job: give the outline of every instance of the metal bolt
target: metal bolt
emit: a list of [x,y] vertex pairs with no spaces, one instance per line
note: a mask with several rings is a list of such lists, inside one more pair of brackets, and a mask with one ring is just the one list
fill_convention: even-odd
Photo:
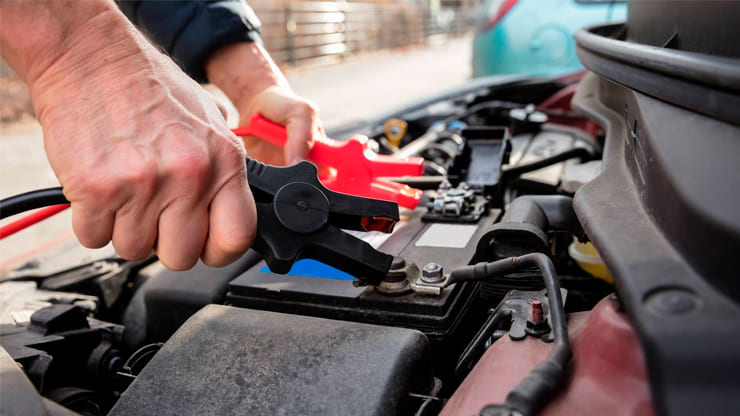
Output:
[[396,256],[398,257],[394,257],[391,265],[391,269],[394,270],[401,269],[405,267],[406,266],[406,262],[404,258],[400,257]]
[[542,304],[540,300],[533,300],[531,304],[531,313],[530,320],[534,323],[540,323],[544,321],[543,314],[543,309]]
[[407,265],[405,259],[402,257],[398,256],[393,259],[390,269],[383,280],[384,283],[396,283],[404,281],[407,279],[407,273],[408,271],[406,267]]
[[421,280],[426,283],[438,283],[444,281],[444,271],[442,266],[434,262],[430,262],[423,267]]

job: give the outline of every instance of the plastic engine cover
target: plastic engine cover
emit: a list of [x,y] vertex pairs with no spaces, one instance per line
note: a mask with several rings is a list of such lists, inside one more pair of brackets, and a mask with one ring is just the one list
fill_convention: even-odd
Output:
[[252,415],[300,414],[345,415],[387,415],[399,413],[409,393],[425,394],[432,390],[433,381],[429,365],[424,365],[428,342],[424,335],[414,330],[386,327],[215,305],[208,305],[193,316],[173,335],[120,398],[110,415],[247,414]]

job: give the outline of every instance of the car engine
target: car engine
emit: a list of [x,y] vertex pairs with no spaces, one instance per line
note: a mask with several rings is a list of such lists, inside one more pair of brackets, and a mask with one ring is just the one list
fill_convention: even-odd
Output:
[[[706,107],[702,112],[683,106],[671,88],[658,89],[663,72],[653,71],[654,83],[639,84],[650,71],[636,64],[620,72],[605,64],[611,42],[625,42],[619,24],[578,32],[579,55],[590,70],[558,79],[500,77],[475,80],[461,88],[328,134],[341,141],[360,131],[375,154],[424,158],[424,175],[386,178],[424,192],[415,209],[402,208],[392,233],[345,231],[394,259],[381,279],[366,280],[343,267],[349,260],[307,250],[286,273],[274,273],[265,258],[252,249],[228,268],[211,268],[201,264],[186,272],[167,271],[155,258],[127,263],[110,250],[85,251],[73,244],[64,245],[0,276],[0,331],[3,414],[299,414],[374,415],[691,414],[736,411],[739,334],[736,314],[740,309],[736,276],[740,233],[737,198],[726,199],[723,192],[740,189],[737,109]],[[737,100],[737,92],[692,83],[722,99]]]

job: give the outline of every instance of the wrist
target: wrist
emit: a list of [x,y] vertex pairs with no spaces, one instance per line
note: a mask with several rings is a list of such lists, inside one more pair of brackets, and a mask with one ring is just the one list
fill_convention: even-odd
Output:
[[288,83],[265,49],[260,44],[252,42],[241,42],[222,47],[210,56],[205,67],[208,80],[221,89],[240,112],[241,117],[251,108],[254,98],[261,92],[271,88],[279,88],[290,91]]

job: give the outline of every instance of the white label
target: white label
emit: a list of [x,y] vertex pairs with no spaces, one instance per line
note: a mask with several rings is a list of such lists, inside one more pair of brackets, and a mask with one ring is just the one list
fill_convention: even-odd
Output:
[[415,245],[418,247],[434,247],[457,248],[465,248],[477,229],[477,225],[444,224],[438,223],[432,224],[416,242]]

